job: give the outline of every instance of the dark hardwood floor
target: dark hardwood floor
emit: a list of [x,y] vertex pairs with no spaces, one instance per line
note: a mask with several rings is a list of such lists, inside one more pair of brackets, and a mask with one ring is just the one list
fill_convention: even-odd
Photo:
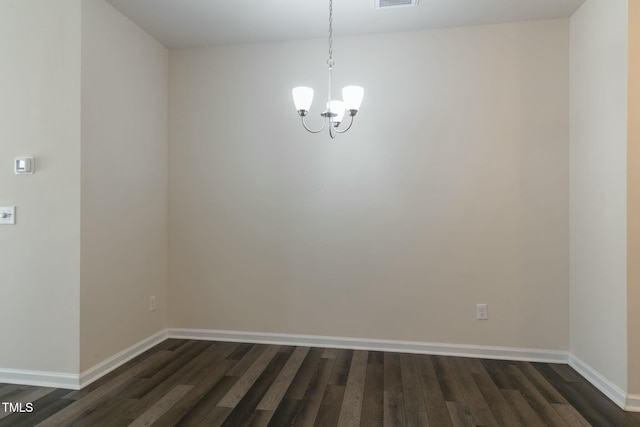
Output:
[[101,379],[80,391],[0,384],[0,401],[34,405],[31,413],[10,413],[0,404],[0,426],[166,426],[410,426],[640,426],[640,414],[624,413],[567,365],[488,360],[366,351],[178,340],[167,340]]

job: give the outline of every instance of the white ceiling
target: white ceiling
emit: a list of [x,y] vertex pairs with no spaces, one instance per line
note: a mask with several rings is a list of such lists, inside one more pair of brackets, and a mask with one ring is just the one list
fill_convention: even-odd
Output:
[[[106,0],[169,48],[174,48],[326,37],[328,25],[328,0]],[[393,9],[374,9],[374,0],[334,0],[334,35],[340,36],[418,30],[422,29],[491,24],[517,21],[568,18],[585,0],[420,0],[418,7],[405,7]]]

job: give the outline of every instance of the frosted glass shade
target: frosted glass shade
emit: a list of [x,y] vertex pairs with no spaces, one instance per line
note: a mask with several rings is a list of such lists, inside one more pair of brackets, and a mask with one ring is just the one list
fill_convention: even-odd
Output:
[[342,89],[342,93],[345,106],[346,110],[359,110],[363,99],[364,89],[359,86],[347,86]]
[[313,89],[306,87],[294,87],[292,91],[293,98],[296,110],[299,111],[309,111],[313,98]]
[[336,117],[332,117],[331,120],[333,122],[342,122],[345,112],[345,104],[341,101],[337,100],[333,100],[329,102],[327,106],[329,110],[333,113],[337,115]]

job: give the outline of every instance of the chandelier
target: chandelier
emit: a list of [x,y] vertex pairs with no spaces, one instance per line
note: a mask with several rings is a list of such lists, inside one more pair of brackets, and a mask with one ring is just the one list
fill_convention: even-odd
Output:
[[[325,118],[322,127],[318,130],[313,130],[308,127],[305,121],[307,115],[313,99],[313,89],[308,87],[295,87],[292,91],[293,98],[296,110],[302,119],[302,124],[306,130],[312,133],[320,133],[329,122],[329,133],[332,139],[339,133],[344,133],[350,129],[362,102],[364,90],[361,86],[347,86],[342,89],[343,100],[332,100],[332,73],[334,65],[332,48],[333,40],[333,0],[329,0],[329,27],[328,50],[328,58],[327,62],[329,75],[328,84],[328,95],[326,109],[320,115]],[[340,129],[339,127],[347,111],[350,118],[349,125],[345,128]]]

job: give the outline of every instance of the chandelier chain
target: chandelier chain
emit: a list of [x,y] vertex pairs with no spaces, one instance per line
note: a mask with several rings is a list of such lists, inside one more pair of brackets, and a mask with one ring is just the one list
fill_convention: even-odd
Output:
[[331,69],[332,68],[334,64],[333,57],[332,59],[333,53],[332,47],[333,43],[333,30],[332,26],[333,22],[333,0],[329,0],[329,35],[328,42],[329,58],[327,62],[327,63]]

